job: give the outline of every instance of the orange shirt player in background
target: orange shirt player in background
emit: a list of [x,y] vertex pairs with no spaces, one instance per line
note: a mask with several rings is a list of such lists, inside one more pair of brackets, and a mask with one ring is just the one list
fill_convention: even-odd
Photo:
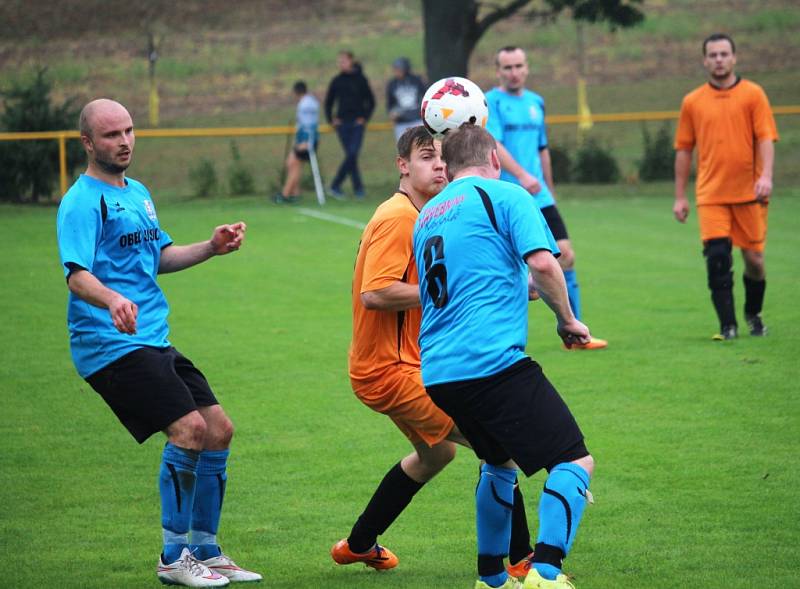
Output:
[[[386,531],[423,485],[443,469],[455,456],[455,443],[468,444],[449,416],[436,406],[427,394],[421,380],[418,338],[421,318],[418,278],[412,243],[413,227],[420,209],[447,185],[446,169],[441,159],[440,145],[422,125],[405,131],[398,141],[396,162],[401,176],[399,190],[378,207],[362,234],[355,266],[352,288],[353,335],[349,355],[349,370],[352,387],[357,397],[370,408],[389,417],[410,441],[414,450],[387,472],[348,537],[335,544],[331,550],[332,559],[339,564],[362,563],[376,569],[389,569],[398,565],[398,558],[390,551],[377,543],[377,537]],[[518,557],[512,560],[521,568],[526,567],[531,550],[522,497],[517,488],[514,504],[512,542]]]
[[737,337],[737,326],[733,297],[732,246],[740,247],[744,261],[745,317],[751,336],[763,336],[768,332],[761,319],[765,287],[764,251],[767,225],[767,204],[772,191],[774,143],[779,138],[767,96],[760,86],[734,74],[736,61],[735,44],[728,35],[714,33],[703,42],[704,65],[709,75],[709,81],[686,96],[682,103],[675,143],[675,198],[673,214],[683,224],[690,213],[686,190],[694,147],[698,149],[698,166],[696,186],[696,203],[711,296],[720,324],[720,332],[714,340],[729,340]]

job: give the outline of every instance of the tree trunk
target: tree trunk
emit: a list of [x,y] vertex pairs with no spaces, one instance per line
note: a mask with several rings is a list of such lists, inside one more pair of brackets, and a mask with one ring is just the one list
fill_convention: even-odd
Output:
[[467,77],[468,71],[469,59],[479,37],[476,32],[477,6],[475,0],[422,0],[425,46],[425,57],[428,79],[432,82],[448,76],[456,76]]

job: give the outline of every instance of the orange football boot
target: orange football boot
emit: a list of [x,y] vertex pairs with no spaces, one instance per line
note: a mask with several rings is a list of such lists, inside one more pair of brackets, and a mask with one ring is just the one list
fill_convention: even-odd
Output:
[[564,345],[565,349],[570,350],[598,350],[606,348],[608,346],[608,342],[602,339],[591,337],[590,341],[586,344],[574,343],[569,347]]
[[369,567],[379,570],[386,570],[394,568],[398,565],[399,559],[390,550],[377,544],[370,550],[365,553],[355,553],[350,550],[347,539],[342,539],[333,546],[331,550],[331,556],[336,563],[343,565],[360,562]]
[[510,562],[506,565],[506,569],[509,575],[518,579],[524,579],[528,574],[532,565],[533,551],[530,554],[515,564],[512,565]]

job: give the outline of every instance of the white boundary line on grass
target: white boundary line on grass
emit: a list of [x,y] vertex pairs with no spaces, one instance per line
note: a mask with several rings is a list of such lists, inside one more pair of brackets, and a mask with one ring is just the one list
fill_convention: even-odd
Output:
[[298,213],[311,217],[355,228],[361,230],[365,228],[366,224],[355,220],[327,213],[312,209],[302,207],[297,209]]

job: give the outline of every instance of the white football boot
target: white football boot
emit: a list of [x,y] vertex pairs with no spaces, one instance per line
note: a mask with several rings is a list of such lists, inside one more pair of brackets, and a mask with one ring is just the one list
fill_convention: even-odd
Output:
[[227,577],[211,570],[205,565],[194,558],[188,548],[184,548],[178,560],[172,563],[165,564],[160,556],[157,568],[157,575],[162,584],[204,588],[213,587],[220,587],[228,585],[230,581]]
[[229,557],[223,553],[218,556],[199,561],[202,564],[214,572],[224,576],[232,583],[241,582],[257,582],[262,580],[262,575],[258,573],[241,568]]

